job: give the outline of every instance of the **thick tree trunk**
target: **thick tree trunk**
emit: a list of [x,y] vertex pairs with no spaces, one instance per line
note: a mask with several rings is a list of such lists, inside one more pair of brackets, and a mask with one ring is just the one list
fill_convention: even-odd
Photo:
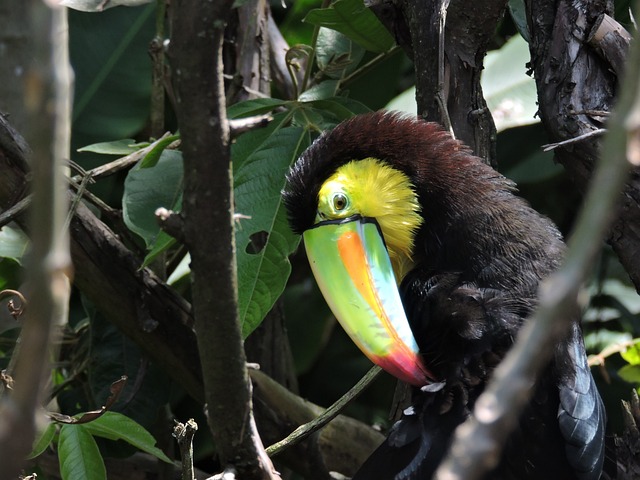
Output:
[[462,0],[442,0],[427,2],[420,0],[368,0],[368,4],[394,36],[399,44],[414,59],[416,78],[418,113],[426,119],[440,123],[452,130],[456,137],[471,147],[474,152],[486,162],[495,166],[496,146],[496,132],[494,123],[483,96],[480,81],[484,57],[498,22],[502,18],[506,5],[505,0],[484,0],[473,2]]
[[[606,0],[592,1],[542,1],[527,1],[527,13],[531,38],[530,45],[533,68],[538,90],[540,117],[552,142],[561,142],[583,136],[606,126],[606,112],[610,111],[614,103],[618,80],[615,73],[617,62],[610,63],[603,57],[601,48],[615,49],[606,53],[605,57],[614,59],[625,55],[626,42],[602,43],[603,47],[594,48],[591,32],[600,21],[603,13],[612,14],[612,2]],[[635,168],[621,198],[617,217],[614,221],[608,239],[635,286],[640,293],[640,170]],[[600,136],[591,136],[555,149],[556,160],[563,165],[581,191],[585,190],[589,182],[596,158],[605,152],[599,152]]]

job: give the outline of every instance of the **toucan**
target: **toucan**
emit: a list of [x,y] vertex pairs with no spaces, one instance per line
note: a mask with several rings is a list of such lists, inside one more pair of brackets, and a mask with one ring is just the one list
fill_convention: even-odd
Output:
[[[557,227],[515,194],[515,184],[484,163],[438,124],[403,114],[382,111],[354,116],[319,136],[291,167],[282,196],[292,230],[302,235],[308,260],[325,300],[350,337],[373,362],[412,387],[411,405],[391,428],[385,441],[362,466],[353,480],[402,480],[431,478],[449,448],[454,431],[471,413],[476,400],[487,384],[493,371],[513,344],[515,336],[537,304],[539,282],[560,266],[565,247]],[[598,480],[604,461],[605,410],[588,365],[577,313],[568,334],[554,348],[553,359],[532,388],[531,398],[507,442],[497,466],[484,479]]]

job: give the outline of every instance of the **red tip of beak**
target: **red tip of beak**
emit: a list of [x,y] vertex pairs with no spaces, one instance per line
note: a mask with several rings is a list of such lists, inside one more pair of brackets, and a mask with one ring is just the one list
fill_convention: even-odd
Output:
[[433,376],[424,366],[419,356],[405,349],[398,349],[388,355],[384,356],[375,356],[375,358],[370,357],[373,362],[394,376],[403,381],[414,386],[421,387],[435,381]]

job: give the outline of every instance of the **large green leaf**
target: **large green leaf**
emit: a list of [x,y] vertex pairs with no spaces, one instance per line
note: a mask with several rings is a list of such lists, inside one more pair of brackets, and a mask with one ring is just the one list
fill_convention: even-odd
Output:
[[[86,300],[83,305],[90,319],[90,353],[85,372],[87,379],[85,388],[91,395],[91,405],[93,409],[106,404],[107,400],[111,395],[110,386],[123,375],[127,375],[129,379],[111,410],[124,414],[147,428],[151,428],[157,420],[157,412],[168,402],[172,384],[166,373],[156,363],[148,363],[138,345],[124,335]],[[141,328],[154,328],[154,320],[141,310],[139,320]]]
[[277,113],[273,116],[273,120],[265,127],[251,130],[239,136],[231,147],[231,152],[233,163],[233,167],[234,171],[238,171],[248,156],[258,149],[274,132],[287,125],[291,118],[291,113],[289,111]]
[[[133,136],[139,132],[147,121],[149,114],[152,63],[148,53],[148,46],[155,33],[154,18],[155,4],[140,7],[112,9],[98,14],[69,11],[70,55],[75,75],[75,97],[74,101],[72,150],[85,145]],[[75,155],[80,159],[90,159],[96,162],[104,162],[104,158],[90,153]]]
[[[529,59],[528,46],[520,35],[514,35],[502,48],[488,53],[485,59],[481,83],[486,102],[493,116],[498,132],[514,127],[534,124],[540,121],[535,115],[537,111],[537,94],[534,80],[526,74],[525,64]],[[413,114],[417,113],[416,94],[415,87],[410,87],[389,102],[385,108],[392,110],[398,110]]]
[[319,69],[327,76],[334,79],[340,79],[355,70],[365,54],[365,50],[359,45],[355,43],[345,35],[335,30],[326,28],[320,28],[316,46],[316,58]]
[[181,152],[174,150],[164,150],[155,166],[151,168],[141,168],[140,162],[128,173],[124,185],[125,189],[123,197],[123,218],[128,228],[142,237],[149,248],[153,245],[160,231],[155,212],[157,208],[162,207],[175,210],[180,208],[182,192],[183,165]]
[[288,256],[295,250],[300,238],[293,234],[288,226],[281,198],[281,191],[284,186],[286,173],[290,165],[308,143],[309,134],[304,128],[288,127],[277,131],[263,143],[261,147],[248,157],[237,172],[234,179],[234,191],[236,206],[236,212],[251,217],[246,219],[240,219],[236,229],[236,235],[240,317],[245,337],[257,327],[284,289],[291,270]]
[[304,20],[305,22],[339,31],[366,49],[375,52],[386,52],[395,44],[394,40],[386,29],[372,12],[365,7],[362,0],[338,0],[328,8],[311,10]]
[[629,346],[625,350],[621,352],[621,356],[631,365],[636,365],[636,366],[640,365],[640,339],[636,339],[633,345]]
[[91,434],[113,440],[123,440],[139,449],[156,457],[168,463],[173,463],[160,449],[155,446],[156,442],[155,438],[142,426],[130,418],[117,412],[108,411],[95,420],[81,425]]
[[534,80],[526,74],[526,64],[530,57],[528,45],[520,35],[515,35],[499,49],[488,53],[484,62],[484,68],[481,79],[482,88],[488,106],[493,116],[498,133],[508,128],[536,123],[541,120],[534,117],[538,109],[537,104],[537,94]]
[[128,155],[136,151],[141,147],[134,145],[137,143],[132,139],[121,139],[108,142],[100,142],[82,147],[77,150],[79,152],[89,152],[110,155]]
[[29,238],[19,229],[5,224],[0,230],[0,258],[8,258],[20,263],[29,245]]
[[63,480],[75,480],[79,479],[88,480],[106,480],[106,469],[96,442],[92,436],[82,425],[72,424],[66,424],[61,427],[58,444],[58,454],[60,465],[60,472]]

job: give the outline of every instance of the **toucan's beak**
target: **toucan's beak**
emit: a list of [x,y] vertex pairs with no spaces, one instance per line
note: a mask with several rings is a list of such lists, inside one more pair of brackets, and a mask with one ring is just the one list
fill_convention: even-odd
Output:
[[348,334],[368,358],[399,379],[416,386],[424,386],[433,377],[424,367],[401,302],[389,256],[377,223],[374,219],[364,218],[358,215],[344,219],[320,222],[303,234],[306,250],[315,278],[330,308]]

